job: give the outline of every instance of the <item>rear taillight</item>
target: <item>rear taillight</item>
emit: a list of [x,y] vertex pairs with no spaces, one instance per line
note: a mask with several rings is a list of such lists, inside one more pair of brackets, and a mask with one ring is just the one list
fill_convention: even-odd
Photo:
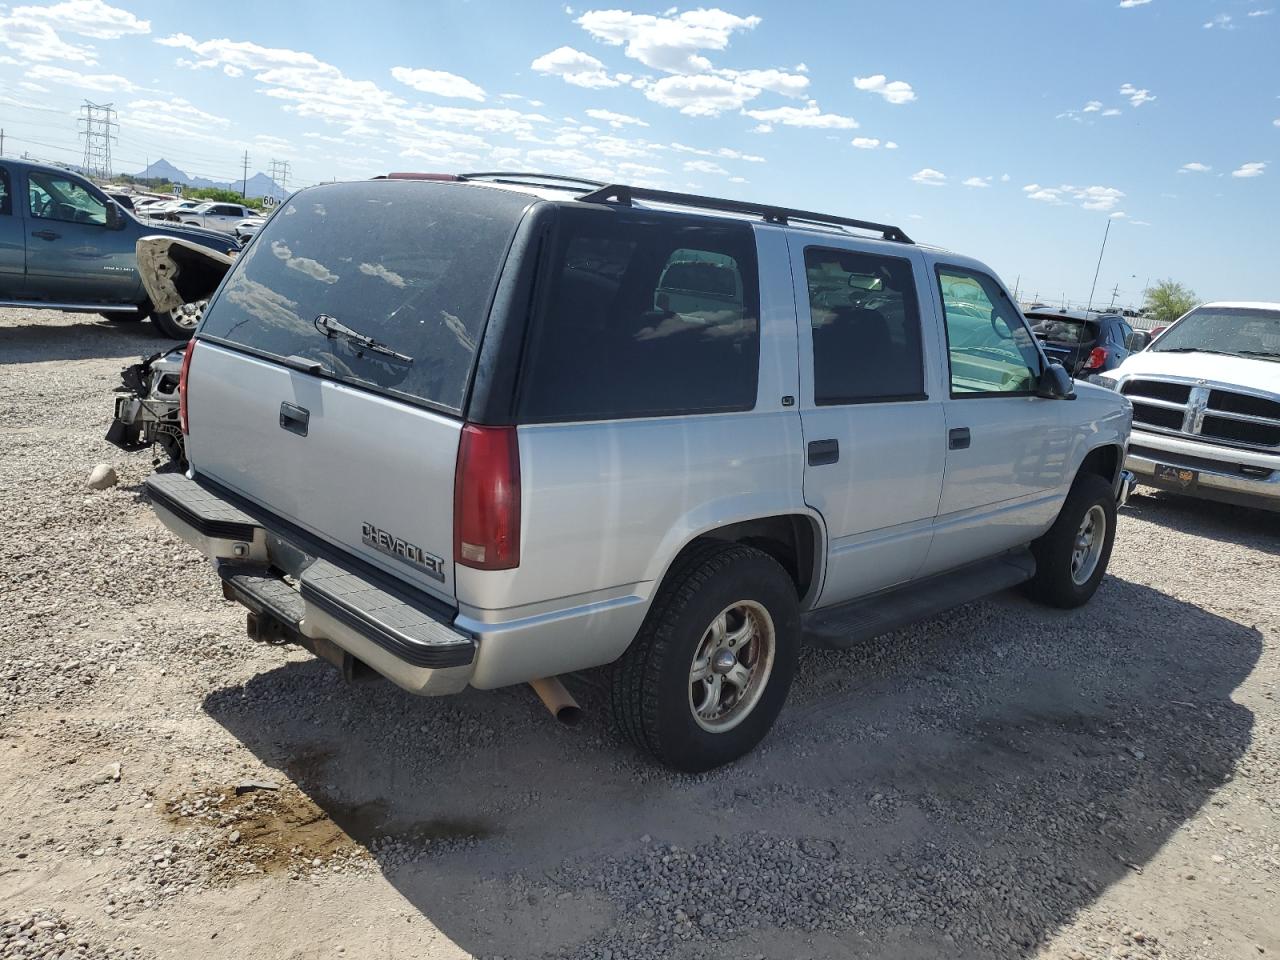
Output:
[[188,344],[184,352],[179,381],[179,414],[181,429],[184,435],[189,434],[188,408],[188,375],[196,343],[194,337]]
[[461,434],[455,479],[454,553],[456,563],[476,569],[489,570],[513,569],[519,566],[520,512],[521,497],[518,443],[515,428],[465,425]]
[[1103,368],[1107,362],[1108,358],[1108,352],[1106,348],[1102,347],[1095,347],[1091,352],[1084,366],[1084,370],[1098,370]]

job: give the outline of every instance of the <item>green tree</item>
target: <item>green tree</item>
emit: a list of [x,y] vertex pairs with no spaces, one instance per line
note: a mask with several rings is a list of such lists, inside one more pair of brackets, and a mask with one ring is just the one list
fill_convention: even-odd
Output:
[[1148,288],[1144,306],[1154,320],[1166,324],[1171,323],[1198,304],[1199,300],[1194,292],[1183,284],[1168,278]]

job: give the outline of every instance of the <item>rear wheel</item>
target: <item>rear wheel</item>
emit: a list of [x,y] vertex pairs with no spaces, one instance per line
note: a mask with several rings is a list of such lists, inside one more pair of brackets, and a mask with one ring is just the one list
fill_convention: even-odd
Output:
[[1116,519],[1116,507],[1112,485],[1098,474],[1081,474],[1075,481],[1053,526],[1031,546],[1037,563],[1037,573],[1027,585],[1027,592],[1035,599],[1052,606],[1070,608],[1081,606],[1092,597],[1105,574],[1114,542]]
[[689,772],[700,772],[732,761],[753,749],[768,732],[781,709],[794,674],[800,643],[799,604],[791,578],[773,558],[751,547],[729,544],[710,544],[681,559],[660,590],[640,632],[613,671],[612,711],[620,727],[636,744],[667,765]]
[[175,310],[166,312],[158,311],[152,312],[150,318],[156,332],[165,337],[177,340],[189,340],[201,318],[208,300],[201,301],[185,304]]

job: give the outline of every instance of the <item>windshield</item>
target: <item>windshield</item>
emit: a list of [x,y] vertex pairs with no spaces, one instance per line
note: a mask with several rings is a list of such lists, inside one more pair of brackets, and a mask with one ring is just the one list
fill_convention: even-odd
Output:
[[1076,345],[1096,340],[1098,327],[1097,323],[1087,323],[1082,320],[1058,317],[1051,318],[1028,315],[1027,319],[1035,336],[1040,339],[1057,343]]
[[1280,309],[1202,306],[1195,309],[1160,336],[1150,349],[1155,352],[1185,352],[1194,350],[1244,356],[1280,359]]
[[489,306],[518,221],[531,200],[527,195],[487,188],[415,181],[382,180],[321,186],[297,193],[264,226],[255,242],[241,254],[216,299],[209,306],[198,334],[273,358],[315,362],[319,374],[457,412],[462,408]]

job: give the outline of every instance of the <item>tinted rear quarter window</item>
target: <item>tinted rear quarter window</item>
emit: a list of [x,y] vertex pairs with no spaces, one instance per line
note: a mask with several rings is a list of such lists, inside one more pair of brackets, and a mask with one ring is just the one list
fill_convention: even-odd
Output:
[[[491,300],[514,232],[532,197],[493,188],[428,182],[384,180],[317,187],[295,195],[269,221],[258,240],[241,255],[225,285],[207,311],[199,335],[274,358],[296,357],[320,363],[323,375],[455,412],[462,409]],[[334,334],[334,323],[371,338],[402,357],[360,345],[355,338]]]
[[562,207],[518,388],[520,418],[527,422],[556,422],[751,410],[756,401],[759,349],[759,293],[754,234],[749,224],[645,211]]

